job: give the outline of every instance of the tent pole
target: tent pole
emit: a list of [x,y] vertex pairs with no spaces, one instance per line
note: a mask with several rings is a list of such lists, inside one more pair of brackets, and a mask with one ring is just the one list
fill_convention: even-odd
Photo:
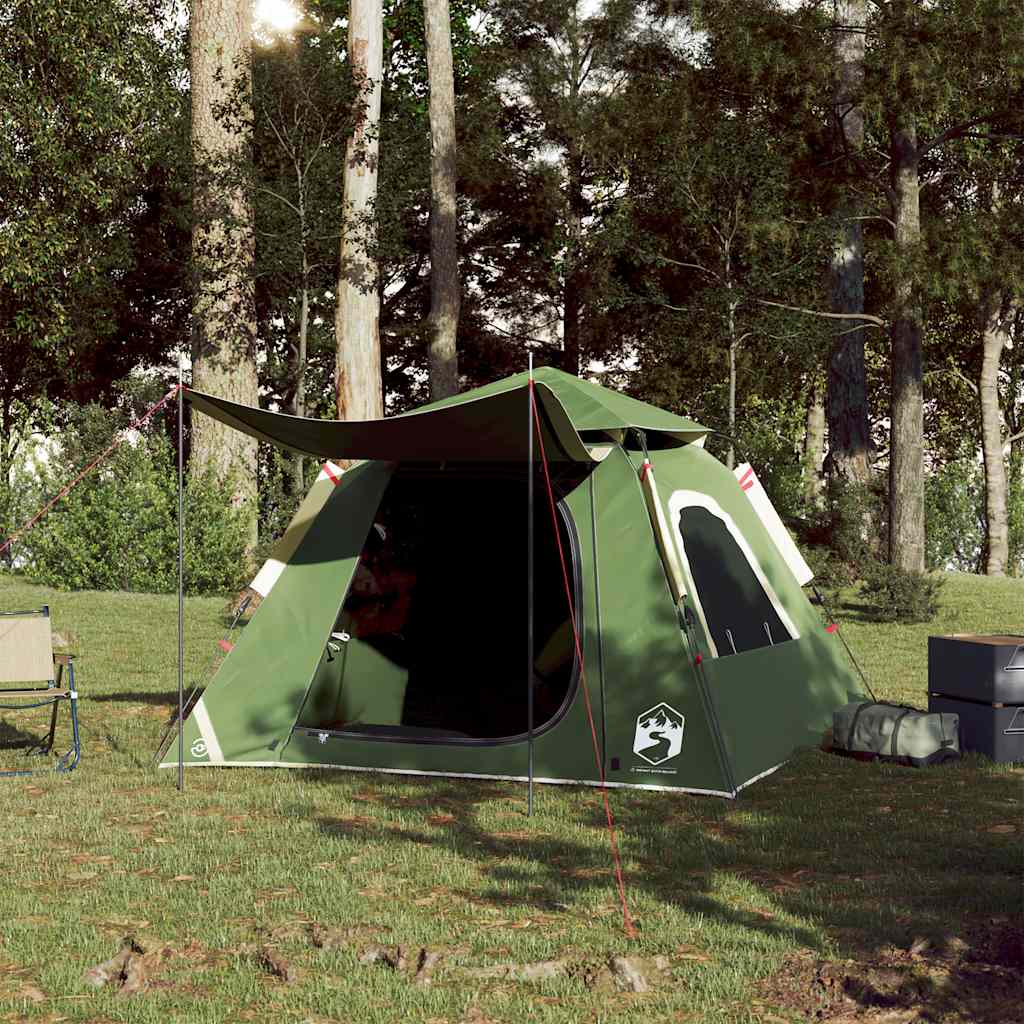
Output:
[[177,445],[178,549],[177,553],[178,569],[177,589],[178,593],[178,618],[177,622],[178,638],[178,767],[177,788],[179,792],[184,790],[184,774],[183,770],[184,754],[183,720],[184,708],[184,620],[183,597],[183,543],[184,521],[183,482],[183,402],[182,379],[182,355],[179,349],[178,358],[177,421]]
[[528,504],[527,517],[527,677],[528,755],[528,789],[527,814],[532,817],[533,809],[534,760],[534,690],[533,683],[534,661],[534,473],[533,434],[534,426],[533,356],[531,351],[529,355],[528,386],[528,468],[527,493]]

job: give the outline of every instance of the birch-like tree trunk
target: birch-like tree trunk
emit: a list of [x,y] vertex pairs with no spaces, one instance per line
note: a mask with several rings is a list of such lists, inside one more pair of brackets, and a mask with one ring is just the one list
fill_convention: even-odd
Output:
[[356,125],[347,145],[344,178],[344,212],[336,306],[336,369],[335,376],[338,419],[369,419],[383,416],[383,405],[379,321],[378,269],[373,252],[378,171],[383,35],[382,0],[352,0],[349,11],[348,60],[358,89]]
[[456,394],[459,389],[458,375],[457,334],[460,309],[460,288],[457,244],[455,99],[449,4],[448,0],[424,0],[426,46],[430,95],[429,108],[431,135],[431,203],[430,226],[431,266],[431,297],[429,359],[430,396],[435,400]]
[[978,389],[985,474],[986,574],[992,576],[1005,576],[1009,551],[1008,488],[999,400],[998,381],[1001,355],[1008,342],[1012,311],[1001,293],[990,298],[984,309],[982,331],[982,361]]
[[[828,367],[826,402],[831,474],[841,481],[866,484],[871,473],[867,388],[864,355],[866,330],[855,322],[836,320]],[[836,132],[849,163],[860,156],[864,142],[864,114],[860,103],[863,85],[867,12],[867,0],[835,0],[835,80],[833,106]],[[831,312],[845,314],[864,313],[864,245],[859,203],[849,190],[838,211],[841,221],[830,265]]]
[[891,417],[889,478],[890,562],[906,570],[923,572],[925,567],[924,472],[923,450],[922,310],[912,264],[921,239],[919,161],[915,118],[911,115],[903,117],[894,124],[890,137],[893,217],[897,255],[900,262],[894,289],[894,314],[891,331]]
[[[248,158],[249,140],[215,113],[217,106],[241,103],[239,123],[246,123],[251,87],[252,4],[247,0],[193,0],[190,27],[191,91],[192,97],[191,134],[195,179],[192,251],[195,274],[193,309],[193,386],[243,404],[258,405],[258,387],[255,357],[256,321],[254,298],[254,213],[238,172]],[[220,480],[231,480],[233,503],[247,515],[251,547],[257,540],[257,441],[209,417],[196,416],[192,425],[191,472],[212,471]]]
[[826,416],[823,397],[823,390],[819,380],[814,380],[808,393],[803,450],[804,496],[809,505],[817,507],[821,500],[826,426]]
[[[295,362],[295,386],[293,406],[293,413],[297,416],[305,416],[306,411],[305,390],[305,378],[308,350],[308,342],[310,273],[305,218],[305,205],[303,195],[300,191],[299,197],[302,238],[302,256],[299,313]],[[301,495],[305,493],[304,458],[301,453],[294,453],[292,462],[293,494]]]

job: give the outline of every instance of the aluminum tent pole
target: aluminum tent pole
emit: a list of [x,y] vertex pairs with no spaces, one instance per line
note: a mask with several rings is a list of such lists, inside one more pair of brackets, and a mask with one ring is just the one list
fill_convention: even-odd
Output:
[[178,771],[177,786],[179,793],[184,789],[184,741],[183,726],[184,704],[184,637],[183,576],[184,503],[183,498],[183,400],[182,377],[182,355],[180,350],[178,354],[177,423],[177,462],[178,514],[177,518],[178,534],[178,580],[177,584],[178,596],[178,713]]
[[528,729],[528,817],[533,815],[534,763],[534,689],[533,685],[534,663],[534,445],[533,441],[534,421],[534,405],[533,358],[532,351],[529,355],[528,386],[528,469],[527,492],[528,505],[527,516],[527,703]]

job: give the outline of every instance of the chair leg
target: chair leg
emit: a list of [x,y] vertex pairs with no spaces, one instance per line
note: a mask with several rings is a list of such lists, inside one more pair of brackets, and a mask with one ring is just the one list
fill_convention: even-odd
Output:
[[77,691],[75,685],[74,668],[72,663],[69,667],[69,699],[72,728],[73,747],[61,758],[56,770],[63,772],[70,772],[77,766],[81,757],[80,735],[77,711]]

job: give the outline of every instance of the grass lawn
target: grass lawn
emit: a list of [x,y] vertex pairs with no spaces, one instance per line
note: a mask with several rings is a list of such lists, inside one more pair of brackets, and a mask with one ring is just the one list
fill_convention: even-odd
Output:
[[[0,1021],[171,1021],[422,1022],[426,1024],[613,1021],[745,1022],[852,1021],[980,1023],[1021,1020],[1022,770],[971,757],[952,767],[918,770],[857,763],[818,751],[807,751],[735,800],[614,791],[629,903],[641,929],[635,943],[623,935],[598,792],[540,786],[533,819],[526,818],[521,786],[311,771],[195,770],[177,794],[174,773],[152,768],[152,754],[176,696],[176,600],[166,596],[52,592],[0,576],[0,609],[51,605],[56,629],[71,632],[79,660],[84,758],[72,775],[0,780]],[[839,611],[844,633],[879,697],[925,705],[926,637],[931,633],[1024,631],[1024,582],[950,576],[938,620],[915,628],[870,623],[852,593]],[[225,627],[225,601],[194,598],[187,603],[188,677],[206,679]],[[84,972],[117,953],[125,936],[135,936],[147,983],[138,994],[84,984]],[[359,960],[371,943],[443,954],[430,986],[415,985],[409,972]],[[640,956],[651,990],[621,993],[599,970],[611,954]],[[481,969],[562,960],[563,975],[536,982]],[[5,716],[7,727],[42,734],[45,713]],[[7,750],[2,765],[18,764],[22,755]]]

